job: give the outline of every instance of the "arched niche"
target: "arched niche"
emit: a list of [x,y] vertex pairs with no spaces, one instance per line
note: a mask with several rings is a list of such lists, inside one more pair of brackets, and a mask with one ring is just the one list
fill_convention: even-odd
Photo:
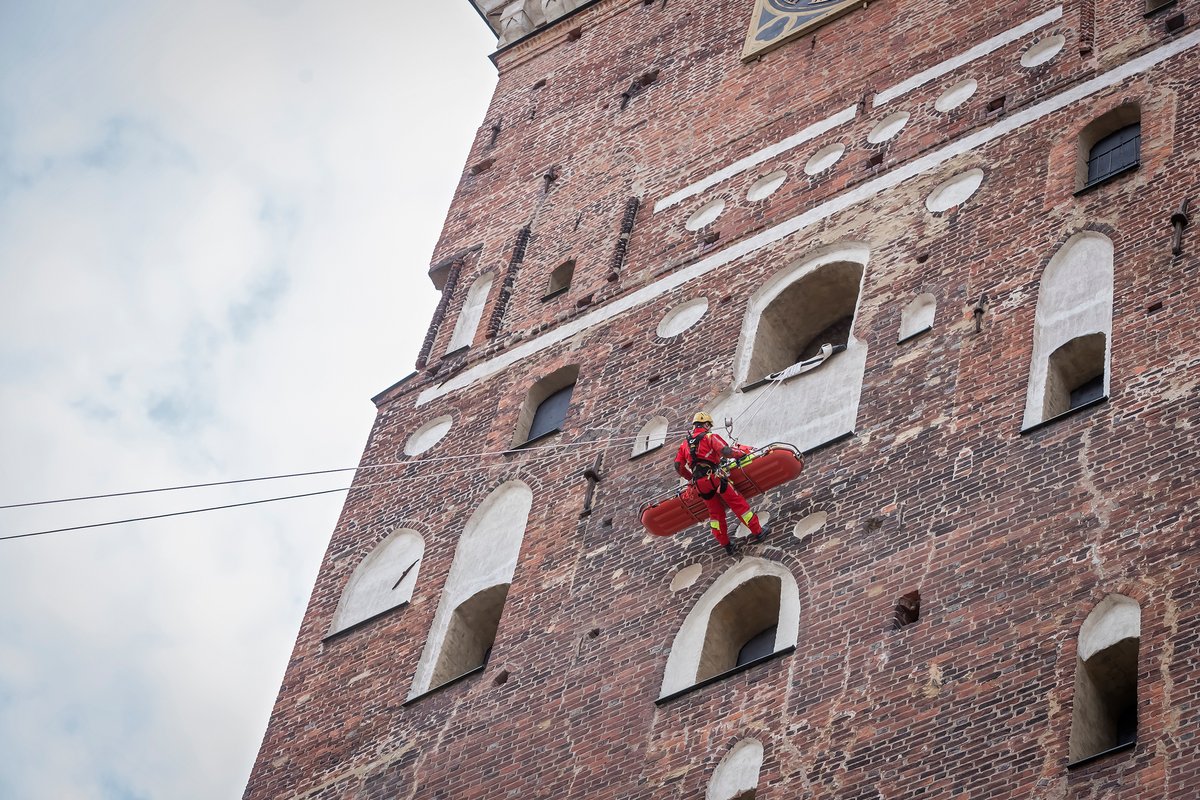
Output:
[[[855,323],[869,256],[866,244],[844,241],[795,262],[768,279],[749,299],[735,359],[735,390],[720,396],[711,411],[719,426],[727,416],[735,419],[735,435],[746,443],[785,441],[805,450],[854,431],[867,355],[867,341],[855,337]],[[837,344],[844,337],[845,352],[835,353],[818,367],[774,385],[762,376],[814,351],[823,343]]]
[[[1114,248],[1111,239],[1097,232],[1084,232],[1072,236],[1051,259],[1043,273],[1039,288],[1033,335],[1033,343],[1023,427],[1031,427],[1065,410],[1061,399],[1065,391],[1069,403],[1070,393],[1082,387],[1070,384],[1075,378],[1100,381],[1100,396],[1108,395],[1111,340]],[[1054,354],[1073,340],[1082,340],[1068,350],[1051,361]]]
[[447,351],[453,351],[472,344],[487,301],[494,278],[494,272],[488,272],[478,277],[473,283],[467,293],[450,341],[447,347]]
[[[458,541],[453,560],[413,681],[409,697],[414,697],[480,664],[470,662],[479,652],[479,642],[494,636],[517,562],[532,502],[532,491],[521,480],[511,480],[501,485],[484,500],[468,520]],[[452,675],[446,674],[467,663],[469,667]],[[483,651],[490,649],[492,641],[483,641]],[[445,653],[458,654],[447,658]]]
[[931,329],[933,325],[936,312],[936,298],[931,293],[923,293],[918,295],[901,310],[901,323],[897,341],[903,341]]
[[710,781],[705,800],[753,800],[758,786],[764,754],[762,743],[755,739],[742,739],[734,745],[717,766]]
[[668,428],[668,421],[665,416],[659,415],[650,419],[639,431],[634,442],[631,457],[635,457],[665,445]]
[[800,605],[798,587],[793,575],[780,563],[754,557],[742,559],[720,576],[698,600],[685,618],[674,639],[666,666],[660,695],[665,697],[733,668],[743,647],[752,639],[774,625],[776,632],[771,653],[795,645],[798,637]]
[[1135,741],[1137,730],[1137,667],[1140,638],[1141,608],[1135,600],[1121,594],[1110,594],[1097,604],[1080,628],[1078,640],[1070,742],[1070,761],[1075,762]]
[[579,365],[570,365],[559,369],[535,383],[528,391],[519,415],[512,443],[514,447],[560,430],[565,421],[579,373]]
[[362,560],[354,570],[342,594],[329,631],[331,635],[348,629],[409,601],[416,585],[420,562],[424,551],[424,541],[417,532],[409,529],[398,529],[376,545]]

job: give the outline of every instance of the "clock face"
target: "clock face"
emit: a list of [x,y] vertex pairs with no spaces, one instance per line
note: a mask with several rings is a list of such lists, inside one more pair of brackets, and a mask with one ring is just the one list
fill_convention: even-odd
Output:
[[794,37],[812,30],[850,11],[865,5],[865,0],[756,0],[744,51],[743,58],[748,58],[762,53]]

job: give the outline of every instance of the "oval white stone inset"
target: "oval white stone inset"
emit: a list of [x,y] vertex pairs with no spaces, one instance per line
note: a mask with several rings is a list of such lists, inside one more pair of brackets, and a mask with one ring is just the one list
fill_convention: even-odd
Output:
[[705,204],[695,211],[687,221],[684,226],[690,231],[696,231],[710,224],[716,220],[724,210],[725,202],[724,198],[718,198]]
[[702,566],[699,564],[694,564],[678,571],[673,577],[670,584],[670,591],[677,592],[691,586],[697,581],[702,571]]
[[875,144],[881,143],[895,137],[910,119],[910,112],[901,111],[890,115],[878,123],[868,136],[868,142]]
[[926,199],[925,203],[928,210],[932,212],[942,212],[959,205],[973,195],[979,188],[983,179],[982,169],[976,168],[954,176],[939,184]]
[[1037,66],[1047,62],[1056,56],[1061,50],[1065,43],[1065,38],[1061,33],[1038,41],[1023,54],[1020,62],[1023,67],[1029,68]]
[[427,450],[436,444],[444,437],[451,427],[453,418],[449,415],[444,415],[426,423],[409,436],[403,448],[405,454],[411,456],[417,455]]
[[811,176],[829,169],[841,158],[845,151],[844,145],[840,143],[835,143],[822,148],[813,155],[806,164],[804,168],[805,173]]
[[787,180],[787,173],[782,170],[778,170],[767,175],[761,178],[752,185],[747,192],[747,200],[754,202],[764,200],[776,191]]
[[967,101],[976,91],[978,87],[977,81],[973,79],[966,79],[945,90],[935,102],[935,109],[939,112],[945,113],[957,107]]
[[[737,538],[743,538],[751,536],[751,530],[745,525],[739,523],[738,527],[734,535]],[[758,511],[756,514],[760,523],[764,527],[768,525],[770,518],[770,514],[767,512]]]
[[709,305],[707,298],[701,297],[684,303],[674,308],[667,313],[660,322],[657,328],[657,336],[664,338],[669,338],[679,335],[697,323],[706,313]]
[[823,526],[827,520],[827,513],[822,511],[811,514],[802,519],[796,524],[793,530],[793,534],[795,538],[802,540],[810,536]]

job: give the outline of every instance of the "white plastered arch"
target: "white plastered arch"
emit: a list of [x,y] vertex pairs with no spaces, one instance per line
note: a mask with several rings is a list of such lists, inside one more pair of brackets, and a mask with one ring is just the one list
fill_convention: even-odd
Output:
[[1029,427],[1042,421],[1048,380],[1050,356],[1068,341],[1091,334],[1101,333],[1105,336],[1104,369],[1104,395],[1109,394],[1110,378],[1114,250],[1112,240],[1100,233],[1088,231],[1074,235],[1055,253],[1043,273],[1039,287],[1033,338],[1033,344],[1023,427]]
[[933,294],[929,293],[920,293],[901,310],[901,324],[897,340],[902,340],[933,327],[937,303]]
[[511,583],[532,504],[532,490],[521,480],[511,480],[498,487],[481,503],[466,524],[455,551],[455,555],[413,681],[409,696],[414,697],[427,691],[454,611],[464,602],[486,589]]
[[657,415],[648,420],[638,433],[634,442],[631,455],[635,456],[657,447],[662,446],[665,442],[668,431],[668,421],[665,416]]
[[1086,661],[1098,652],[1128,638],[1140,638],[1140,605],[1134,600],[1122,594],[1109,594],[1092,610],[1080,628],[1077,651],[1080,661]]
[[707,633],[710,616],[717,604],[744,583],[758,577],[776,577],[780,583],[780,602],[774,651],[796,645],[798,639],[800,607],[798,586],[793,574],[780,563],[756,557],[748,557],[742,559],[715,580],[698,600],[685,618],[674,639],[666,664],[660,696],[666,696],[694,685]]
[[755,739],[744,739],[735,744],[715,769],[706,794],[706,800],[734,800],[757,788],[764,756],[762,743]]
[[[852,327],[845,351],[834,355],[819,367],[776,386],[768,383],[746,391],[735,390],[713,407],[712,414],[719,424],[727,415],[736,418],[735,433],[743,441],[754,444],[782,441],[791,443],[804,450],[853,431],[856,422],[867,355],[866,341],[857,337]],[[789,287],[824,267],[841,263],[858,265],[862,270],[854,312],[856,328],[870,252],[866,242],[846,241],[821,249],[791,264],[766,281],[749,299],[734,364],[735,387],[742,386],[748,380],[759,323],[763,313],[777,297]],[[752,405],[754,410],[744,416],[740,415]]]
[[1140,643],[1141,614],[1139,603],[1121,594],[1109,594],[1094,607],[1080,628],[1078,639],[1069,751],[1070,761],[1077,762],[1126,743],[1136,741],[1138,690],[1138,654]]
[[473,343],[495,276],[495,272],[488,272],[478,277],[472,284],[466,295],[450,341],[447,347],[447,351],[452,351]]
[[401,528],[395,531],[377,544],[360,562],[349,579],[340,599],[330,630],[332,634],[349,628],[409,601],[413,593],[424,548],[424,540],[416,531]]

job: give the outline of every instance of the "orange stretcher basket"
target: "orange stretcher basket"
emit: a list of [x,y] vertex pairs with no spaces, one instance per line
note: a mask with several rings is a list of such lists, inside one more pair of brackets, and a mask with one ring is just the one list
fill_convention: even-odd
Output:
[[[747,500],[797,478],[803,470],[803,461],[798,450],[790,444],[774,443],[754,451],[755,457],[747,466],[734,468],[729,473],[730,482]],[[657,536],[671,536],[695,524],[708,521],[708,509],[693,485],[689,485],[678,490],[669,497],[651,502],[641,509],[641,521],[646,530]]]

